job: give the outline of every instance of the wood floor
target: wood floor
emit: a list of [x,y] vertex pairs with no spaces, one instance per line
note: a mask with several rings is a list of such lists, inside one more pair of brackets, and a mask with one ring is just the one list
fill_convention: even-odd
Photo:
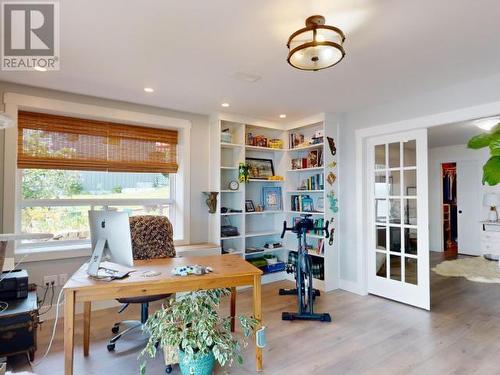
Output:
[[[265,323],[268,327],[268,344],[264,351],[264,374],[451,374],[500,374],[500,285],[473,283],[461,278],[444,278],[431,272],[432,313],[373,296],[362,297],[343,291],[337,291],[322,295],[317,302],[316,308],[318,312],[331,312],[333,323],[301,322],[281,322],[281,311],[295,311],[295,301],[293,297],[277,295],[278,288],[289,285],[286,281],[263,286],[263,310]],[[106,340],[110,335],[110,328],[113,322],[120,319],[114,310],[96,312],[93,317],[90,357],[84,359],[81,346],[81,331],[77,331],[75,358],[75,374],[138,374],[138,357],[140,341],[118,342],[116,353],[107,353]],[[47,375],[63,374],[62,329],[59,325],[53,350],[45,361],[34,369],[37,374]],[[216,374],[254,374],[253,345],[249,345],[245,353],[245,365],[222,370],[218,369]],[[251,312],[251,289],[240,293],[237,308],[239,312]],[[148,374],[163,374],[162,356],[158,354],[156,359],[148,361]],[[43,354],[50,332],[51,322],[46,322],[40,334],[40,343],[37,355]],[[29,369],[24,358],[19,356],[10,360],[10,367],[17,371]],[[433,252],[431,264],[440,262],[440,254]],[[138,310],[132,310],[126,316],[138,316]],[[81,319],[76,324],[81,330]],[[176,367],[173,374],[180,373]]]

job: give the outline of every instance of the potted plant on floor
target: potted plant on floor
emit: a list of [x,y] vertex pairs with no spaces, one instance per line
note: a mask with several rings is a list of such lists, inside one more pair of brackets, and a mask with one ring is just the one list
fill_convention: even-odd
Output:
[[[148,319],[146,326],[150,334],[150,338],[142,354],[154,357],[156,353],[156,346],[177,348],[179,355],[179,366],[183,375],[211,375],[216,361],[222,366],[232,364],[235,360],[241,364],[243,360],[240,352],[247,344],[244,338],[249,336],[258,323],[256,319],[242,315],[238,317],[243,330],[243,338],[239,340],[231,333],[231,317],[222,317],[219,310],[221,298],[230,294],[230,289],[214,289],[205,291],[191,292],[170,300],[159,310]],[[141,374],[145,374],[146,367],[144,362],[141,367]]]

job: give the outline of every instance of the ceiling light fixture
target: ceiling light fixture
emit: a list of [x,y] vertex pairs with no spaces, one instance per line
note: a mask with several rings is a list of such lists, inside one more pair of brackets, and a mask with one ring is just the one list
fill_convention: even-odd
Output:
[[149,87],[146,87],[145,89],[144,87],[144,91],[148,93],[153,93],[154,91],[154,89]]
[[500,123],[500,117],[496,117],[484,118],[473,121],[473,124],[479,128],[483,130],[489,131],[495,126]]
[[297,69],[315,71],[327,68],[335,65],[343,59],[345,55],[343,44],[345,37],[344,33],[338,28],[333,26],[325,25],[325,18],[320,15],[315,15],[307,18],[305,22],[306,27],[294,32],[290,37],[287,44],[289,51],[287,59],[288,63]]
[[33,68],[35,69],[34,70],[41,72],[46,72],[47,70],[48,69],[43,67],[37,66]]
[[229,103],[225,102],[226,103],[222,103],[221,106],[225,108],[229,107],[230,106]]
[[286,118],[286,114],[281,114],[278,116],[282,119]]

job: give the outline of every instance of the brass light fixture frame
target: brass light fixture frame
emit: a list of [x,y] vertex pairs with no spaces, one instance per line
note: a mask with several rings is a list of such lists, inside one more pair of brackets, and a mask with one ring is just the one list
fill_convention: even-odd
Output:
[[[293,67],[300,70],[311,71],[316,71],[332,67],[342,61],[345,56],[345,51],[342,45],[331,41],[316,41],[317,30],[320,29],[330,30],[335,32],[340,35],[343,44],[345,40],[345,35],[341,29],[333,26],[325,25],[325,18],[320,15],[314,15],[307,18],[305,22],[306,27],[298,30],[291,35],[288,40],[287,46],[290,51],[287,58],[287,62]],[[329,46],[338,49],[342,55],[338,61],[328,66],[317,69],[300,68],[292,64],[290,60],[293,54],[303,49],[310,47],[315,47],[317,46]],[[313,31],[313,41],[302,44],[290,50],[290,44],[293,39],[298,35],[308,31]]]

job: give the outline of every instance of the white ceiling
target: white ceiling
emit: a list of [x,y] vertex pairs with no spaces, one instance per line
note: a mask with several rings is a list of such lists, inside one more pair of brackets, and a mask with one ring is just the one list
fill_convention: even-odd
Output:
[[466,145],[469,139],[474,136],[484,132],[484,130],[482,130],[473,124],[473,120],[456,123],[453,123],[435,127],[428,128],[428,147],[430,148],[459,145]]
[[[0,72],[1,80],[199,113],[209,113],[221,110],[220,103],[226,101],[231,104],[230,111],[271,120],[285,121],[320,112],[344,112],[393,101],[405,96],[416,95],[461,82],[490,76],[498,73],[500,62],[500,1],[496,0],[335,0],[211,0],[207,1],[193,0],[61,0],[61,70],[57,72]],[[318,72],[305,72],[294,69],[286,63],[286,42],[289,35],[302,26],[306,17],[318,13],[326,17],[327,23],[341,27],[347,34],[345,59],[336,67]],[[246,82],[233,77],[239,72],[262,76],[255,84]],[[146,86],[155,88],[153,95],[142,92]],[[278,120],[279,113],[287,113],[287,120]]]

